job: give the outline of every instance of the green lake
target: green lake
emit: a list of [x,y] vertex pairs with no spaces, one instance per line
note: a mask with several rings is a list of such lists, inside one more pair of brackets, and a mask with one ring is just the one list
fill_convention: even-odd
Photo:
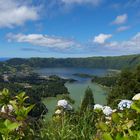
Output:
[[[95,103],[98,103],[104,105],[106,104],[107,90],[103,87],[95,83],[91,83],[90,80],[91,82],[90,78],[83,78],[73,75],[76,73],[81,73],[93,75],[99,76],[103,76],[109,73],[109,70],[107,69],[102,69],[84,68],[45,68],[41,69],[38,69],[35,71],[42,75],[48,75],[46,76],[52,75],[56,75],[65,78],[72,78],[77,80],[77,82],[71,83],[66,83],[65,86],[67,87],[70,94],[70,97],[75,100],[75,104],[73,106],[75,109],[79,107],[83,98],[85,91],[88,86],[92,89],[94,95]],[[57,102],[59,99],[61,95],[56,96],[58,97],[50,97],[46,99],[43,99],[43,101],[48,109],[49,111],[47,115],[47,117],[49,117],[53,114],[57,104]]]
[[[104,105],[106,104],[107,90],[99,85],[95,83],[87,82],[85,83],[67,83],[66,86],[67,87],[69,92],[70,92],[70,97],[75,100],[75,104],[73,106],[76,110],[79,107],[83,98],[85,90],[88,86],[92,89],[94,95],[95,103],[98,103]],[[49,111],[47,115],[47,117],[49,117],[53,114],[57,104],[58,99],[59,101],[59,96],[62,96],[60,95],[56,97],[50,97],[46,99],[43,99],[45,104],[47,107]]]

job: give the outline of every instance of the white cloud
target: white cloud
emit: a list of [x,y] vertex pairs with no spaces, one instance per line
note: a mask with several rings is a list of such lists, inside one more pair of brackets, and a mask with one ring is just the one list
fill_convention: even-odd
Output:
[[123,24],[127,21],[128,15],[127,14],[123,14],[116,17],[116,19],[111,23],[114,24]]
[[107,43],[106,46],[107,48],[112,49],[115,51],[122,52],[120,53],[124,53],[128,54],[126,53],[131,54],[136,53],[140,53],[140,32],[138,33],[134,36],[128,40],[124,41],[117,42],[117,41]]
[[[127,40],[121,41],[106,41],[113,36],[110,34],[102,34],[104,35],[98,34],[101,36],[105,35],[109,36],[105,39],[105,37],[103,37],[97,38],[100,36],[95,36],[98,37],[91,42],[93,43],[87,43],[81,44],[76,42],[76,41],[59,37],[45,35],[39,34],[27,34],[29,35],[21,34],[11,34],[11,33],[7,35],[8,41],[23,43],[28,43],[32,45],[34,45],[33,46],[27,47],[23,50],[26,51],[37,51],[41,53],[49,51],[44,48],[51,49],[52,51],[56,51],[60,53],[69,54],[77,54],[82,55],[80,54],[97,55],[120,55],[135,54],[140,53],[140,32]],[[37,48],[33,47],[34,46],[42,46],[42,48]]]
[[110,34],[101,34],[103,33],[99,34],[99,35],[94,37],[93,42],[99,44],[104,44],[106,41],[107,40],[113,36]]
[[119,46],[117,47],[121,48],[119,47],[124,48],[139,49],[140,50],[140,32],[138,33],[130,39],[126,41],[118,42],[113,46],[115,47]]
[[94,43],[90,44],[89,48],[91,52],[96,52],[96,54],[101,55],[121,55],[136,54],[140,53],[140,32],[138,32],[138,33],[129,39],[128,40],[118,41],[104,41],[104,43],[98,43],[92,42]]
[[95,6],[99,5],[100,4],[102,0],[60,0],[64,3],[67,4],[91,4]]
[[117,27],[117,32],[122,32],[127,30],[131,27],[129,26],[122,26],[118,28]]
[[74,42],[76,41],[66,39],[59,37],[50,36],[46,35],[38,34],[30,34],[26,35],[22,34],[15,34],[9,33],[7,36],[9,42],[13,41],[21,43],[28,43],[36,46],[40,46],[54,49],[67,49],[73,47],[78,46],[78,43]]
[[0,0],[0,27],[13,27],[18,25],[22,25],[27,21],[33,20],[37,20],[39,17],[38,13],[38,9],[30,5],[23,3],[20,2],[22,1],[12,0]]

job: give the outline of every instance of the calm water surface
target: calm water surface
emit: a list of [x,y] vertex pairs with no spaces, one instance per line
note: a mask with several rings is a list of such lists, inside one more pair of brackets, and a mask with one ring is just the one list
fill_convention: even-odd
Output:
[[87,78],[81,78],[77,76],[76,76],[72,74],[79,73],[93,75],[102,76],[108,73],[108,70],[106,69],[100,69],[84,68],[67,68],[63,67],[65,68],[44,68],[35,70],[35,72],[37,72],[42,75],[46,75],[50,76],[51,75],[55,75],[59,76],[63,78],[72,78],[79,81],[80,82],[87,80],[90,80]]
[[[57,75],[64,78],[72,78],[78,80],[78,82],[72,83],[67,83],[65,84],[68,89],[69,93],[70,91],[70,96],[75,100],[75,104],[73,106],[75,109],[80,106],[81,102],[82,98],[83,100],[84,93],[87,87],[89,86],[92,90],[94,95],[95,101],[97,103],[105,105],[106,103],[106,101],[107,91],[99,85],[95,83],[91,83],[89,78],[81,78],[77,76],[75,76],[72,74],[79,73],[89,74],[93,75],[102,76],[108,73],[108,70],[106,69],[99,69],[81,68],[42,68],[44,69],[39,69],[35,71],[42,75]],[[45,99],[44,98],[44,103],[45,103],[49,111],[49,114],[46,116],[50,116],[53,114],[56,107],[57,101],[59,99],[59,95],[58,97],[52,97]]]

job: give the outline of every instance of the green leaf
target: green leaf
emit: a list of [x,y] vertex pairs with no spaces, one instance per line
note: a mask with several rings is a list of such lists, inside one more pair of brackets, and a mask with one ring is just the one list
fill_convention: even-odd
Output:
[[128,121],[127,125],[126,123],[127,127],[127,128],[131,128],[133,126],[134,122],[135,121],[132,120]]
[[115,139],[116,140],[123,140],[122,135],[118,133]]
[[6,130],[6,126],[4,124],[4,120],[0,120],[0,133],[5,133],[6,132],[5,128]]
[[11,95],[10,94],[8,89],[4,88],[2,92],[2,95],[7,96]]
[[131,108],[135,110],[139,113],[140,113],[140,107],[135,103],[134,102],[131,106]]
[[102,130],[103,131],[108,131],[108,127],[105,123],[101,122],[100,121],[99,126]]
[[11,121],[7,119],[7,121],[6,119],[4,123],[6,127],[9,131],[13,131],[21,125],[21,124],[15,122],[11,122]]
[[23,102],[30,97],[26,96],[24,95],[26,95],[25,92],[21,92],[21,93],[16,96],[16,97],[18,100],[20,104],[25,103]]
[[34,106],[35,105],[31,105],[27,107],[23,107],[25,106],[20,107],[20,109],[18,109],[16,113],[17,117],[17,120],[21,120],[19,121],[26,119],[28,115],[28,114],[32,109]]
[[123,114],[122,113],[118,113],[119,117],[123,118]]
[[119,115],[117,113],[113,113],[112,116],[112,118],[113,122],[118,123],[120,119]]
[[104,133],[102,137],[103,139],[104,140],[113,140],[113,139],[109,133]]
[[35,105],[30,105],[30,106],[26,108],[26,112],[25,112],[27,116],[28,114],[31,110],[32,110]]

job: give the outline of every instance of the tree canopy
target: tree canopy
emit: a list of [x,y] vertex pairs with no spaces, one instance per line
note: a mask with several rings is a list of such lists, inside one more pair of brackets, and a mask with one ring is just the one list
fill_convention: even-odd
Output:
[[94,104],[94,100],[93,93],[91,89],[91,88],[88,87],[85,92],[85,94],[81,104],[81,110],[84,111],[88,108],[92,107]]

